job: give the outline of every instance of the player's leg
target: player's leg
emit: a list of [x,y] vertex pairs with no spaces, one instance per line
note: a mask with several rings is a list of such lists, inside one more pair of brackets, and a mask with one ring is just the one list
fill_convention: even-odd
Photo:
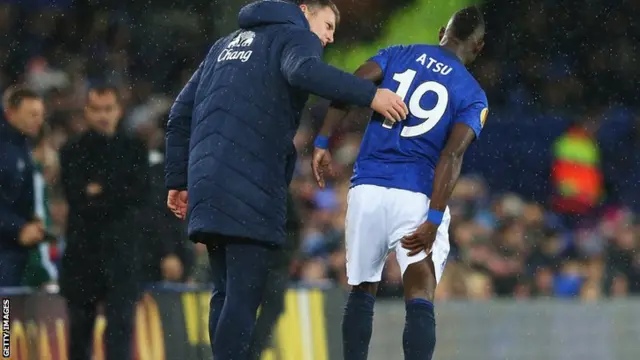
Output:
[[372,333],[374,308],[377,285],[380,280],[385,261],[389,251],[385,227],[384,196],[387,189],[375,186],[361,185],[350,190],[348,197],[348,204],[346,222],[346,248],[348,284],[353,286],[345,307],[342,326],[343,342],[343,352],[345,360],[363,360],[367,358],[370,340]]
[[436,285],[434,266],[430,255],[420,261],[409,265],[403,275],[405,302],[406,300],[406,313],[405,326],[403,334],[403,347],[405,355],[405,360],[428,360],[432,359],[436,340],[436,328],[433,302]]
[[344,311],[342,326],[343,342],[343,354],[345,360],[367,360],[370,341],[373,329],[373,320],[375,300],[378,284],[377,282],[365,282],[352,287]]
[[212,346],[215,360],[229,360],[244,359],[248,357],[249,346],[256,320],[257,310],[263,298],[266,281],[272,269],[276,252],[281,250],[269,248],[253,241],[240,239],[230,239],[225,248],[227,277],[225,302],[221,313]]
[[449,250],[448,229],[450,217],[447,209],[442,223],[439,227],[435,242],[430,254],[423,252],[417,255],[410,257],[399,241],[403,236],[414,231],[421,224],[426,220],[426,214],[428,210],[428,198],[424,195],[398,190],[396,196],[393,215],[395,219],[393,238],[398,239],[395,244],[396,256],[402,272],[406,305],[406,313],[405,328],[403,334],[403,346],[406,360],[421,360],[432,359],[436,340],[436,332],[433,302],[436,286],[441,276]]
[[432,359],[436,342],[436,326],[434,310],[434,299],[436,287],[443,273],[449,251],[449,241],[448,230],[450,218],[447,210],[443,223],[439,226],[435,242],[430,254],[423,253],[412,257],[407,257],[407,251],[399,246],[397,250],[398,260],[403,271],[403,277],[406,306],[406,314],[405,329],[403,335],[403,344],[406,360],[423,360]]

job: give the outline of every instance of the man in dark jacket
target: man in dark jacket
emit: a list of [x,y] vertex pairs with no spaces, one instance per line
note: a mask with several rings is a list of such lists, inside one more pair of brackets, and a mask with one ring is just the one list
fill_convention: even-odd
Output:
[[61,181],[69,206],[66,249],[63,257],[60,278],[61,291],[67,301],[70,324],[69,360],[83,360],[89,357],[98,302],[103,302],[107,321],[105,336],[106,360],[131,360],[131,347],[135,304],[139,295],[137,267],[137,237],[143,234],[143,229],[137,228],[148,200],[148,155],[143,143],[125,136],[117,130],[122,113],[117,89],[108,87],[90,89],[85,110],[85,117],[90,130],[64,146],[60,153]]
[[323,63],[321,59],[323,47],[332,42],[339,13],[331,0],[302,0],[300,5],[285,1],[260,1],[244,7],[239,14],[239,30],[217,41],[176,100],[171,110],[166,139],[166,184],[169,189],[168,206],[180,217],[186,217],[188,203],[189,220],[188,231],[191,238],[208,245],[215,289],[211,301],[210,331],[215,359],[245,359],[268,274],[278,250],[285,243],[286,195],[295,165],[296,155],[293,139],[299,124],[301,112],[310,92],[333,100],[372,108],[390,119],[400,120],[407,115],[406,106],[398,96],[389,90],[378,90],[372,82],[361,79]]
[[37,136],[44,121],[44,103],[38,94],[26,88],[16,87],[7,90],[3,97],[4,118],[0,118],[0,287],[19,286],[27,263],[29,250],[44,239],[44,226],[40,220],[35,219],[34,198],[34,166],[29,145],[29,139]]

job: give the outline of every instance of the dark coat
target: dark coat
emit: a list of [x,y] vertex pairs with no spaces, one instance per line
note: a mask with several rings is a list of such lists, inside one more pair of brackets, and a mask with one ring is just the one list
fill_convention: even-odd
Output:
[[[61,175],[60,180],[69,205],[66,248],[63,256],[60,282],[63,294],[70,300],[85,301],[102,297],[107,289],[117,286],[130,288],[133,293],[138,283],[137,272],[139,262],[136,249],[141,236],[145,235],[144,222],[144,210],[148,203],[150,189],[148,179],[149,167],[147,150],[142,142],[119,134],[111,138],[94,132],[88,132],[66,144],[60,152]],[[87,193],[87,186],[93,182],[103,187],[100,194],[92,196]]]
[[19,232],[25,224],[33,219],[35,215],[34,206],[34,167],[31,156],[31,150],[26,136],[20,133],[9,124],[4,118],[0,118],[0,251],[17,251],[26,253],[28,249],[21,246],[18,242]]
[[176,100],[171,110],[167,129],[166,162],[166,184],[169,189],[189,189],[189,234],[212,233],[253,239],[280,246],[285,243],[286,198],[296,161],[296,151],[292,141],[298,127],[301,113],[310,92],[331,99],[368,107],[375,96],[375,85],[323,63],[321,59],[323,50],[320,40],[309,29],[309,25],[301,10],[293,3],[278,1],[260,1],[244,7],[239,14],[239,30],[219,40],[213,47]]

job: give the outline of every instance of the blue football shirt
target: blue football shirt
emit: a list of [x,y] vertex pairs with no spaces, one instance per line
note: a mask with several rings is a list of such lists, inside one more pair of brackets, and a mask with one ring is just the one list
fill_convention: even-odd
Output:
[[409,109],[409,115],[406,120],[387,127],[381,114],[374,113],[367,127],[354,168],[352,186],[367,184],[407,190],[431,196],[434,173],[441,152],[455,123],[464,123],[472,129],[478,138],[480,134],[488,113],[488,103],[484,91],[459,59],[452,52],[437,45],[410,45],[385,48],[369,60],[378,63],[383,71],[383,79],[380,87],[392,90],[402,97]]

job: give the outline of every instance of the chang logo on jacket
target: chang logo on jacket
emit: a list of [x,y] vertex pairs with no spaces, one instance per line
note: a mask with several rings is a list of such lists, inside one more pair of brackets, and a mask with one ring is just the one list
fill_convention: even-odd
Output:
[[255,33],[251,31],[242,31],[226,46],[228,47],[221,52],[218,57],[218,62],[233,60],[239,60],[242,62],[248,61],[252,54],[252,50],[235,50],[241,48],[247,48],[251,46],[253,42],[255,37]]

